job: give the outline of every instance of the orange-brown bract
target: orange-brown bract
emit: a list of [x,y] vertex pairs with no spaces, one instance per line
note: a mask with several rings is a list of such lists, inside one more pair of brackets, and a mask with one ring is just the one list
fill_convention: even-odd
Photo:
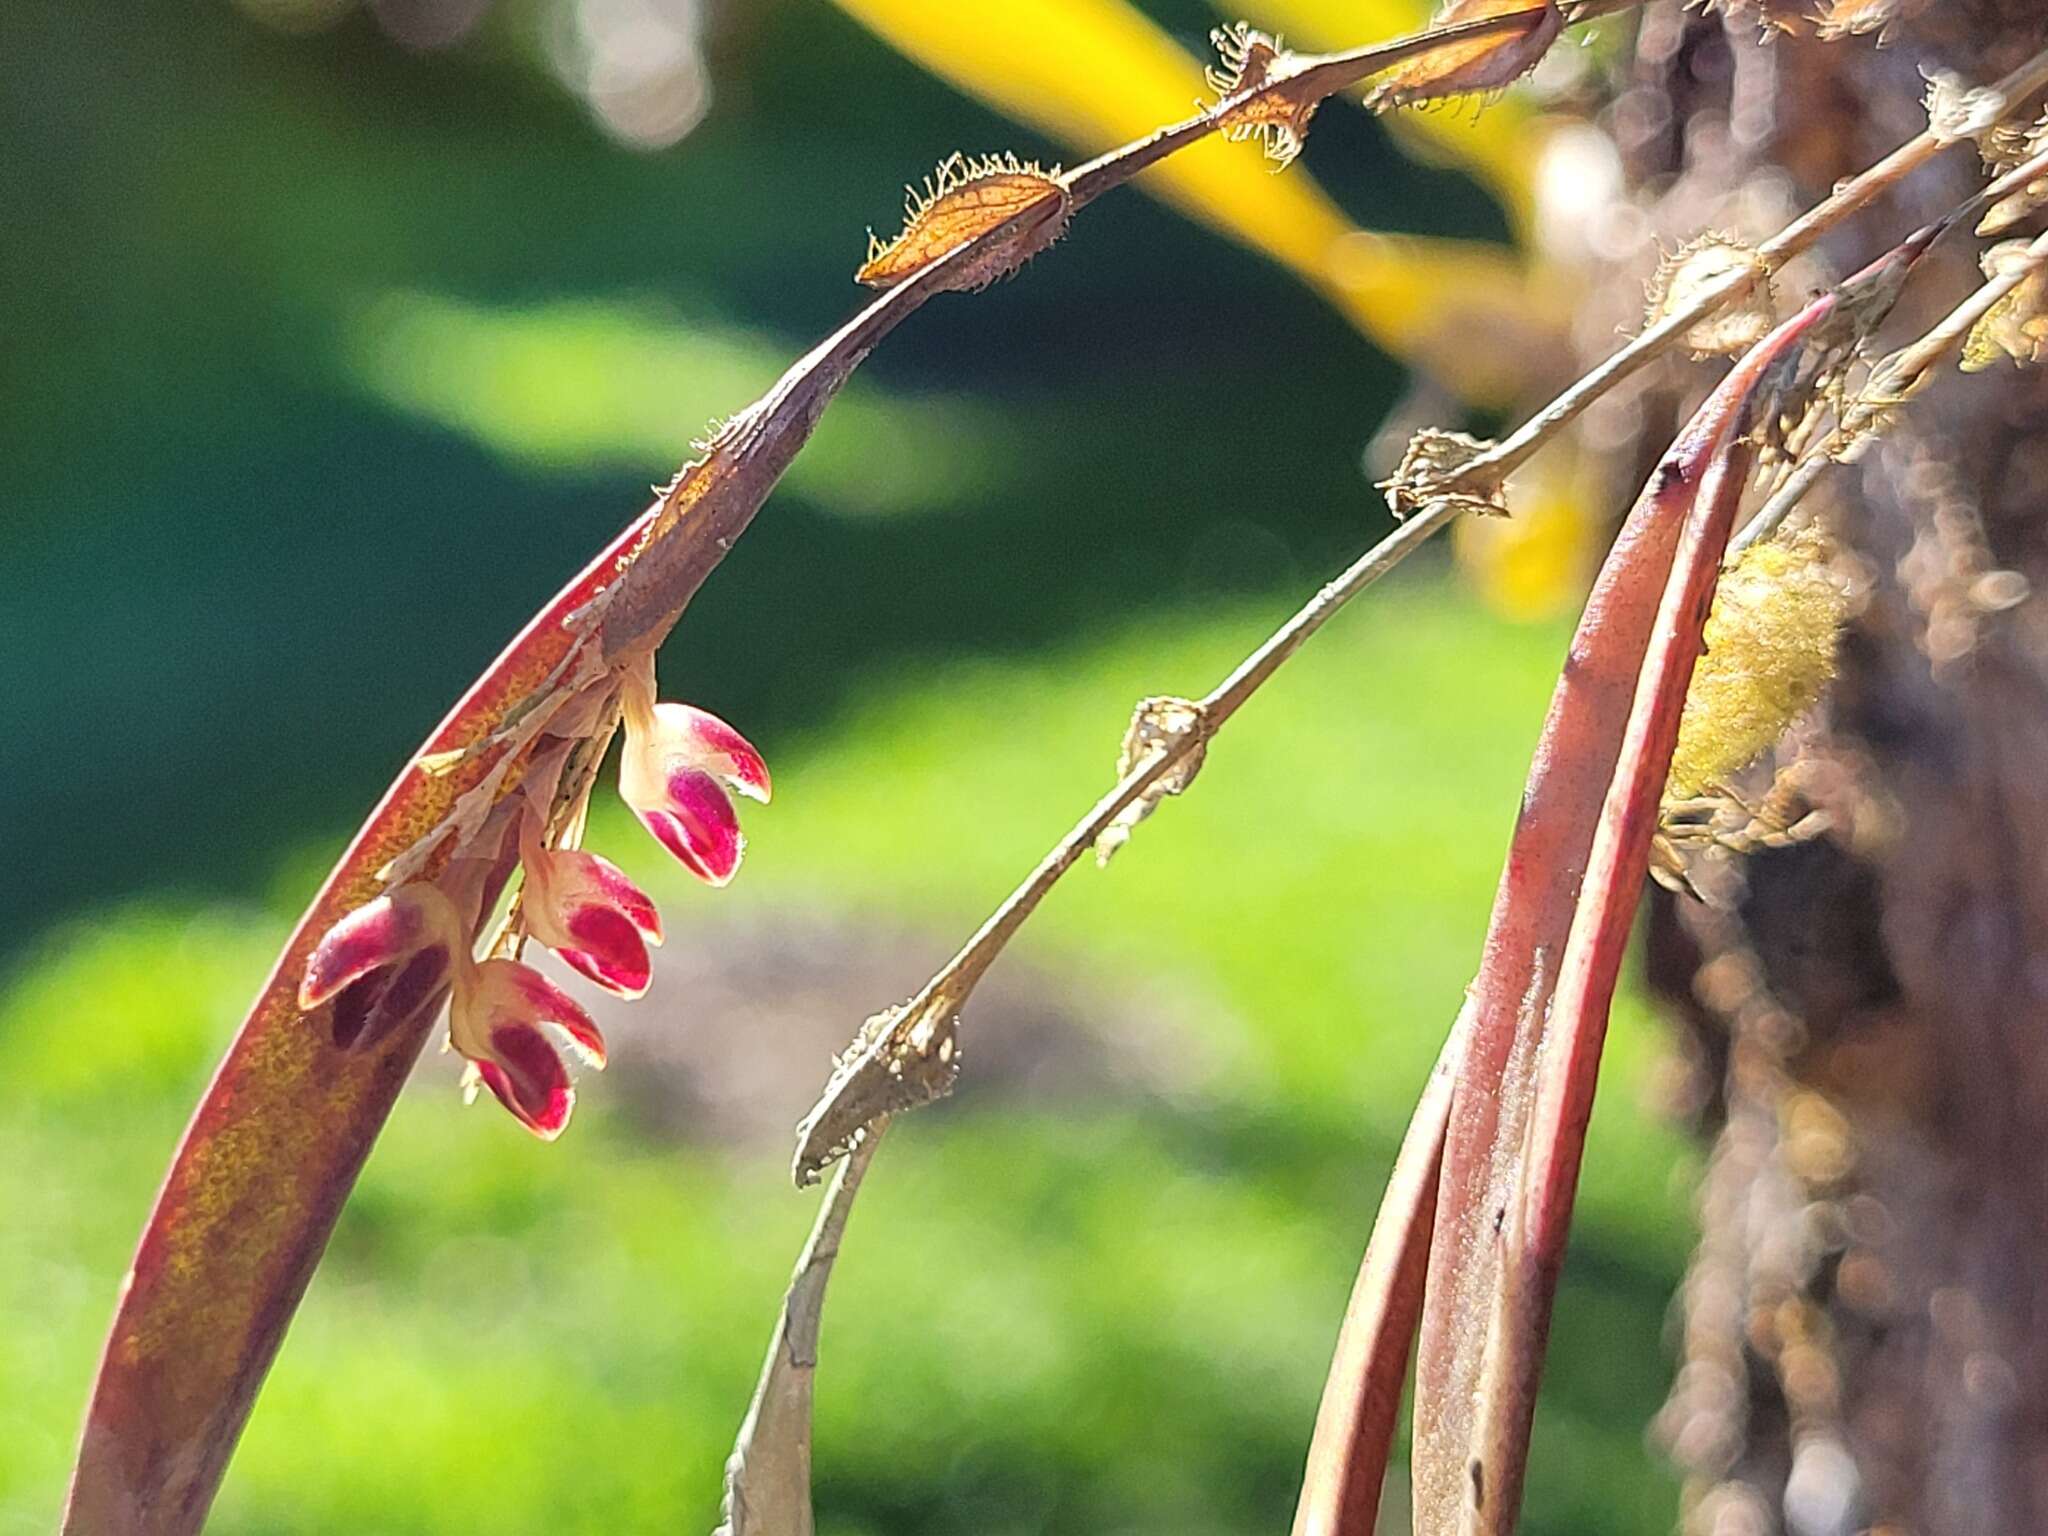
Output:
[[1284,51],[1277,39],[1241,23],[1212,30],[1211,37],[1220,61],[1205,72],[1205,79],[1217,95],[1219,107],[1242,91],[1260,91],[1253,99],[1223,115],[1222,137],[1233,142],[1256,138],[1280,168],[1290,164],[1302,148],[1309,123],[1321,103],[1323,92],[1308,86],[1300,90],[1264,89],[1285,80],[1300,67],[1298,59]]
[[1060,236],[1066,221],[1069,199],[1055,168],[1049,170],[1006,153],[973,160],[958,152],[941,163],[921,193],[912,189],[907,201],[905,227],[895,239],[885,243],[871,234],[868,258],[855,274],[857,282],[880,289],[894,286],[1008,222],[1016,221],[1011,233],[976,253],[942,286],[958,290],[981,288],[1013,271]]
[[1451,0],[1431,23],[1435,29],[1521,11],[1529,11],[1529,23],[1520,29],[1434,48],[1387,71],[1369,97],[1374,108],[1396,107],[1503,89],[1533,68],[1562,30],[1563,18],[1555,3],[1532,9],[1528,0]]

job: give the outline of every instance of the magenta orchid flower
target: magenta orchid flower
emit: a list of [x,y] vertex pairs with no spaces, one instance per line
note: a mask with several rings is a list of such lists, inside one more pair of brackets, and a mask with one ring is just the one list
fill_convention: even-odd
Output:
[[530,937],[553,950],[570,967],[606,991],[628,1000],[643,996],[652,977],[648,947],[661,945],[663,934],[659,914],[652,900],[613,863],[592,852],[541,847],[535,818],[528,817],[522,832],[521,859],[524,875],[523,912]]
[[602,1035],[584,1008],[530,966],[508,958],[487,959],[469,973],[467,988],[459,987],[449,1023],[449,1043],[470,1061],[469,1073],[536,1135],[551,1141],[566,1128],[574,1102],[574,1089],[564,1061],[542,1026],[555,1025],[586,1064],[601,1069],[606,1059]]
[[[566,1127],[576,1094],[562,1047],[591,1067],[604,1066],[605,1041],[585,1008],[536,970],[510,955],[475,959],[476,895],[463,904],[432,880],[406,880],[338,920],[314,948],[300,980],[298,1005],[308,1012],[332,1001],[331,1029],[337,1045],[364,1048],[449,1003],[448,1043],[468,1060],[465,1091],[485,1087],[533,1133],[551,1140]],[[625,739],[621,770],[621,795],[652,833],[694,876],[716,887],[730,882],[745,850],[731,791],[767,802],[770,778],[759,752],[725,721],[688,705],[656,702],[651,659],[626,671],[619,684]],[[651,898],[610,860],[578,848],[549,847],[539,783],[523,791],[536,797],[519,818],[519,864],[524,880],[511,931],[514,946],[528,938],[553,950],[570,968],[611,994],[631,1000],[645,994],[651,978],[650,948],[663,942],[662,922]],[[581,809],[565,823],[580,826]]]
[[629,673],[621,694],[626,739],[620,766],[620,795],[658,841],[694,875],[714,887],[727,884],[739,868],[745,845],[730,790],[766,804],[772,793],[762,756],[739,732],[717,716],[688,705],[655,702],[651,668],[643,675]]
[[369,1048],[411,1018],[438,1009],[449,993],[459,958],[469,955],[460,920],[450,899],[437,887],[427,884],[403,885],[342,917],[319,942],[303,972],[298,997],[300,1009],[310,1011],[333,999],[331,1027],[336,1046]]
[[316,947],[300,983],[299,1006],[312,1010],[333,999],[336,1039],[347,1044],[364,1045],[451,994],[449,1042],[470,1061],[476,1075],[514,1115],[541,1137],[552,1140],[566,1126],[574,1097],[565,1066],[542,1026],[555,1025],[590,1065],[603,1066],[605,1045],[595,1023],[580,1005],[528,965],[504,957],[477,963],[471,952],[467,929],[451,900],[434,885],[411,882],[341,918]]

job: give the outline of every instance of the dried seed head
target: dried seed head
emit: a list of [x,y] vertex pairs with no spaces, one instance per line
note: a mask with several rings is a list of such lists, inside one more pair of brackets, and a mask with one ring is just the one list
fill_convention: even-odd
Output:
[[1106,867],[1117,851],[1129,840],[1135,827],[1153,813],[1164,798],[1181,794],[1190,786],[1203,763],[1206,747],[1203,711],[1198,703],[1174,696],[1153,696],[1139,701],[1120,749],[1117,776],[1122,780],[1179,739],[1193,735],[1196,741],[1178,763],[1166,771],[1101,833],[1094,844],[1099,866]]
[[1807,529],[1792,537],[1755,544],[1722,576],[1704,633],[1705,647],[1691,679],[1666,792],[1667,798],[1686,798],[1710,791],[1773,745],[1790,725],[1818,700],[1835,671],[1837,639],[1847,611],[1847,591],[1830,568],[1831,543],[1819,530]]
[[1503,517],[1510,515],[1501,474],[1486,473],[1474,478],[1466,474],[1467,467],[1497,444],[1451,430],[1426,427],[1413,434],[1392,477],[1378,483],[1395,518],[1404,518],[1435,501],[1452,501],[1464,512]]
[[1959,75],[1943,70],[1924,71],[1928,84],[1924,102],[1931,132],[1942,144],[1952,144],[1967,138],[1978,140],[1988,157],[1992,140],[1989,136],[1997,126],[2008,104],[2000,93],[1988,87],[1973,87]]
[[1964,373],[1984,370],[2006,356],[2023,366],[2041,361],[2048,348],[2048,272],[2028,257],[2028,241],[2013,239],[1984,251],[1981,262],[1986,277],[1996,278],[2024,268],[2027,274],[1976,323],[1965,342],[1959,366]]
[[886,1117],[913,1110],[948,1095],[956,1084],[962,1064],[958,1014],[972,990],[973,980],[954,974],[950,985],[931,989],[919,998],[870,1016],[856,1032],[847,1049],[834,1057],[832,1073],[821,1096],[800,1123],[792,1173],[799,1188],[816,1183],[823,1169],[851,1152]]
[[1697,322],[1685,332],[1684,343],[1696,356],[1741,354],[1763,339],[1775,322],[1768,266],[1754,248],[1728,234],[1709,231],[1662,258],[1648,288],[1645,324],[1650,327],[1688,309],[1704,294],[1746,269],[1754,279],[1745,295]]
[[[2048,114],[2025,128],[2006,125],[1994,126],[1980,141],[1980,153],[1986,168],[1994,179],[2035,158],[2048,144]],[[2048,175],[2030,180],[1992,205],[1979,221],[1975,232],[1985,236],[1999,235],[2017,226],[2048,202]]]
[[974,159],[957,152],[942,162],[921,189],[907,188],[905,227],[895,239],[885,242],[871,234],[868,258],[854,275],[859,283],[880,288],[895,286],[970,243],[1001,229],[1005,232],[965,262],[943,285],[949,290],[975,289],[1008,275],[1059,237],[1065,226],[1069,200],[1056,166],[1049,170],[1008,153]]
[[1434,29],[1525,11],[1529,18],[1523,26],[1484,37],[1444,44],[1392,67],[1382,75],[1367,100],[1375,110],[1446,100],[1456,96],[1502,90],[1533,68],[1562,30],[1563,16],[1554,3],[1531,4],[1531,0],[1450,0],[1431,22]]
[[1300,67],[1297,57],[1284,51],[1278,40],[1241,22],[1212,30],[1210,36],[1220,61],[1206,70],[1205,77],[1220,105],[1242,92],[1257,90],[1262,94],[1225,114],[1221,120],[1221,135],[1232,143],[1256,138],[1278,168],[1284,168],[1301,152],[1309,122],[1321,103],[1322,93],[1288,87],[1286,82]]
[[1925,8],[1926,0],[1825,0],[1816,18],[1816,33],[1822,40],[1838,40],[1845,37],[1878,33],[1880,43],[1891,41],[1896,27]]

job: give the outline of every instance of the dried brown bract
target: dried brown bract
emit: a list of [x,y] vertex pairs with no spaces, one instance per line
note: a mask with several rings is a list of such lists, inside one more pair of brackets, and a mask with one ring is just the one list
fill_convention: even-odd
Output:
[[1150,816],[1165,797],[1180,795],[1192,784],[1204,761],[1206,743],[1204,714],[1199,703],[1175,696],[1154,696],[1141,700],[1134,711],[1119,754],[1117,776],[1120,781],[1183,738],[1196,738],[1181,760],[1161,776],[1096,838],[1094,846],[1099,866],[1106,867],[1118,850],[1129,840],[1135,827]]
[[943,161],[921,189],[908,189],[905,227],[895,239],[885,242],[871,233],[868,258],[855,274],[858,283],[885,289],[911,278],[956,251],[1006,225],[1013,225],[1008,234],[965,262],[941,286],[953,290],[977,289],[1012,273],[1064,232],[1069,200],[1056,166],[1050,170],[1007,153],[974,159],[957,152]]
[[1502,476],[1490,473],[1472,480],[1465,471],[1496,445],[1489,441],[1447,429],[1423,428],[1413,435],[1393,476],[1378,483],[1395,518],[1405,518],[1435,502],[1449,502],[1461,511],[1493,516],[1509,516]]
[[1747,293],[1697,322],[1684,333],[1684,344],[1697,356],[1740,355],[1761,340],[1775,322],[1768,264],[1754,248],[1726,233],[1707,232],[1664,257],[1650,283],[1647,296],[1646,327],[1654,327],[1668,316],[1690,310],[1705,294],[1726,282],[1734,274],[1746,270],[1754,275]]
[[1373,108],[1382,109],[1439,101],[1463,95],[1496,91],[1508,86],[1532,69],[1562,30],[1563,16],[1554,3],[1531,7],[1526,0],[1450,0],[1431,23],[1436,29],[1502,15],[1527,14],[1525,26],[1487,37],[1444,44],[1386,71],[1367,99]]
[[1216,93],[1219,107],[1244,91],[1260,91],[1259,96],[1222,114],[1222,136],[1233,143],[1256,138],[1279,169],[1287,166],[1301,151],[1309,123],[1322,100],[1322,93],[1308,89],[1290,90],[1284,84],[1299,66],[1295,57],[1284,50],[1276,39],[1241,22],[1211,31],[1219,62],[1205,71],[1206,82]]

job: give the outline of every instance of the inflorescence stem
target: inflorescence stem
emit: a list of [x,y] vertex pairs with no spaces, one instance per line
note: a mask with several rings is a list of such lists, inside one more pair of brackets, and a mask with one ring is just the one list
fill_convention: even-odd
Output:
[[[2031,242],[2019,260],[1978,287],[1924,335],[1885,360],[1867,382],[1862,396],[1850,404],[1833,430],[1821,437],[1729,544],[1725,559],[1731,564],[1751,546],[1775,535],[1808,492],[1833,466],[1858,460],[1878,434],[1890,413],[1904,406],[1925,387],[1932,369],[1962,348],[1973,329],[1995,305],[2048,263],[2048,233]],[[1965,212],[2048,172],[2048,150],[2000,177],[1963,207]]]
[[[1199,749],[1327,620],[1452,521],[1472,500],[1452,493],[1497,482],[1557,435],[1601,395],[1673,347],[1700,321],[1747,294],[1754,284],[1885,193],[1958,139],[1931,126],[1834,191],[1758,247],[1761,265],[1736,270],[1645,331],[1574,383],[1501,442],[1445,476],[1415,512],[1309,600],[1196,706],[1196,726],[1166,738],[1082,817],[898,1015],[901,1022],[871,1043],[864,1054],[879,1057],[905,1046],[915,1024],[955,1010],[1057,881],[1111,825]],[[1215,115],[1204,115],[1076,170],[1067,183],[1078,201],[1124,179],[1136,166],[1174,150]],[[1983,113],[1995,121],[2048,83],[2048,51],[2042,52],[1989,90]],[[1413,50],[1406,40],[1383,49],[1327,57],[1312,68],[1379,70]],[[814,1173],[833,1154],[816,1136],[818,1115],[834,1095],[831,1088],[809,1120],[796,1160],[799,1177]]]

